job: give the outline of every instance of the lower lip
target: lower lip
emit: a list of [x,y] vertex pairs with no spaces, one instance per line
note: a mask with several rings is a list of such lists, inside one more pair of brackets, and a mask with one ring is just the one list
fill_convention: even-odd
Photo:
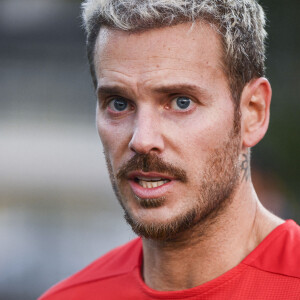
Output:
[[174,183],[174,180],[172,180],[160,186],[152,188],[145,188],[143,187],[133,180],[129,180],[129,183],[135,195],[141,198],[149,198],[147,199],[156,198],[160,198],[166,196],[166,194],[171,188]]

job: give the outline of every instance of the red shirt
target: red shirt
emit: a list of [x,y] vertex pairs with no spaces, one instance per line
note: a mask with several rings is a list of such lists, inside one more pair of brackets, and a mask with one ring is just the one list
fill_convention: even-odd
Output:
[[141,276],[142,252],[142,242],[139,237],[125,245],[111,251],[81,271],[53,287],[38,300],[97,300],[102,299],[115,300],[126,299],[130,300],[143,299],[187,299],[191,300],[200,299],[253,299],[258,300],[277,299],[300,300],[300,227],[291,219],[276,228],[238,265],[219,277],[192,289],[170,292],[161,292],[153,290],[145,285]]

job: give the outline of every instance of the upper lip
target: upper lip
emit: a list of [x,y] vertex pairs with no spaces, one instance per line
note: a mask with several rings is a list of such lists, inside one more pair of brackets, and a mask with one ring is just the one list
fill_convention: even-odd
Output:
[[174,180],[175,178],[169,175],[161,173],[155,172],[150,172],[136,171],[132,171],[134,172],[129,172],[127,178],[130,179],[134,179],[140,177],[152,179],[150,178],[159,178],[169,180]]

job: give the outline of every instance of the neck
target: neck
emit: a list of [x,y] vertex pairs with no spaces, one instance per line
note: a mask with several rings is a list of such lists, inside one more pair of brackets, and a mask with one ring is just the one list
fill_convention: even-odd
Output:
[[175,239],[171,241],[155,241],[147,239],[143,239],[143,251],[144,255],[143,272],[144,279],[146,284],[153,289],[161,291],[172,291],[188,289],[197,286],[213,279],[223,274],[240,263],[273,229],[284,221],[276,217],[264,209],[258,200],[251,182],[247,182],[238,189],[233,200],[213,221],[209,220],[194,227],[189,231],[183,233]]

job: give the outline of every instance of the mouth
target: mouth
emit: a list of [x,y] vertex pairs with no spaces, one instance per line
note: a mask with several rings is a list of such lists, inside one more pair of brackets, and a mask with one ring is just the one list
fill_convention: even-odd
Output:
[[155,198],[164,197],[166,193],[170,191],[171,186],[176,182],[176,178],[160,173],[152,172],[148,172],[136,171],[130,173],[127,178],[134,194],[141,198]]
[[133,178],[134,182],[138,183],[141,187],[148,189],[156,188],[161,186],[169,182],[170,182],[170,180],[165,178],[159,177],[148,177],[138,176]]

